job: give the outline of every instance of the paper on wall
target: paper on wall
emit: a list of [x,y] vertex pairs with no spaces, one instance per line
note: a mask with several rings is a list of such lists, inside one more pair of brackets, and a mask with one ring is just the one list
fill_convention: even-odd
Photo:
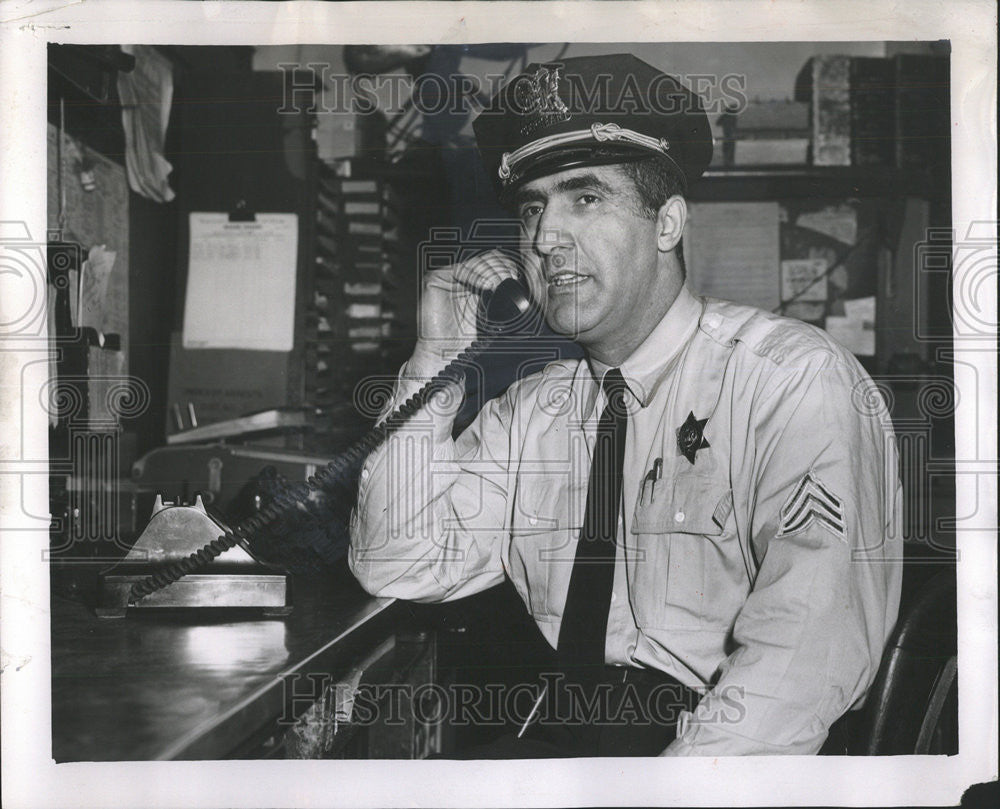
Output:
[[875,356],[875,297],[865,297],[844,302],[845,316],[831,316],[826,318],[825,327],[830,336],[857,356]]
[[828,288],[826,275],[827,261],[823,258],[813,258],[809,259],[793,259],[781,261],[781,301],[790,301],[813,302],[826,301],[828,296]]
[[852,320],[871,323],[874,328],[876,308],[875,297],[870,295],[869,297],[847,300],[843,302],[846,317]]
[[775,202],[740,202],[736,203],[692,203],[684,246],[690,286],[698,294],[716,297],[773,311],[779,306],[779,274],[780,254],[779,231],[779,205]]
[[74,322],[80,326],[90,326],[100,331],[105,320],[104,315],[106,305],[108,286],[117,255],[116,251],[107,249],[103,244],[90,247],[87,259],[83,262],[79,286],[79,302]]
[[298,235],[298,217],[294,214],[259,214],[253,222],[230,222],[227,213],[190,213],[190,248],[182,343],[186,349],[226,348],[268,351],[290,351],[293,345]]
[[875,351],[875,337],[874,328],[866,328],[863,322],[840,316],[827,316],[825,324],[825,329],[832,338],[857,356],[873,356]]
[[835,239],[847,245],[855,245],[857,241],[858,224],[857,219],[857,211],[848,204],[828,207],[818,211],[803,213],[798,216],[795,224],[799,227],[806,228],[823,234]]

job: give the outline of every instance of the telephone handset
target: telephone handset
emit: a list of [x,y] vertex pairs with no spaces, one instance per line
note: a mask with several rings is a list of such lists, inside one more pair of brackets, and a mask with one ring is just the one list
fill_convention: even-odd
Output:
[[[307,499],[311,490],[341,487],[345,492],[351,487],[351,477],[374,449],[423,407],[432,396],[452,382],[460,383],[466,366],[496,341],[507,335],[521,334],[541,316],[521,280],[510,278],[501,282],[492,292],[485,293],[480,301],[479,337],[378,425],[306,481],[275,495],[272,501],[234,527],[228,528],[217,518],[211,524],[213,531],[222,531],[217,537],[182,558],[158,566],[153,572],[142,575],[116,575],[116,568],[130,562],[129,557],[102,574],[101,604],[97,613],[110,617],[123,615],[126,606],[139,606],[141,601],[185,577],[209,566],[221,554],[238,546],[254,560],[248,539],[280,516]],[[190,605],[206,603],[216,606],[227,606],[210,597],[207,601],[195,599]],[[149,558],[155,558],[162,548],[141,548]],[[164,606],[179,606],[171,601]]]

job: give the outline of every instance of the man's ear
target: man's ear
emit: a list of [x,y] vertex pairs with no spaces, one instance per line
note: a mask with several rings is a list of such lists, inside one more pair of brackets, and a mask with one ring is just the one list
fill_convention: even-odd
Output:
[[657,247],[660,252],[668,252],[675,248],[683,236],[688,215],[688,211],[685,199],[679,195],[674,195],[667,200],[659,210],[657,216]]

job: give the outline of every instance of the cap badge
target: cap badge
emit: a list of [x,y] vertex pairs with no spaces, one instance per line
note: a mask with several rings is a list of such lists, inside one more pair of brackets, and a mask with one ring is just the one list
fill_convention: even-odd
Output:
[[515,97],[519,110],[526,118],[519,131],[522,136],[529,136],[543,125],[569,120],[570,116],[568,108],[558,94],[561,65],[540,66],[533,74],[525,74],[519,80],[515,89]]

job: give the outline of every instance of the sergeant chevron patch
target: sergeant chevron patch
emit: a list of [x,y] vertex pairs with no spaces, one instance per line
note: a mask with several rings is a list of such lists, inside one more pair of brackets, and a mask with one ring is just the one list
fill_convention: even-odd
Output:
[[781,520],[776,537],[788,536],[803,530],[815,522],[825,527],[842,539],[846,539],[846,524],[842,501],[837,497],[816,477],[810,472],[804,476],[781,510]]

